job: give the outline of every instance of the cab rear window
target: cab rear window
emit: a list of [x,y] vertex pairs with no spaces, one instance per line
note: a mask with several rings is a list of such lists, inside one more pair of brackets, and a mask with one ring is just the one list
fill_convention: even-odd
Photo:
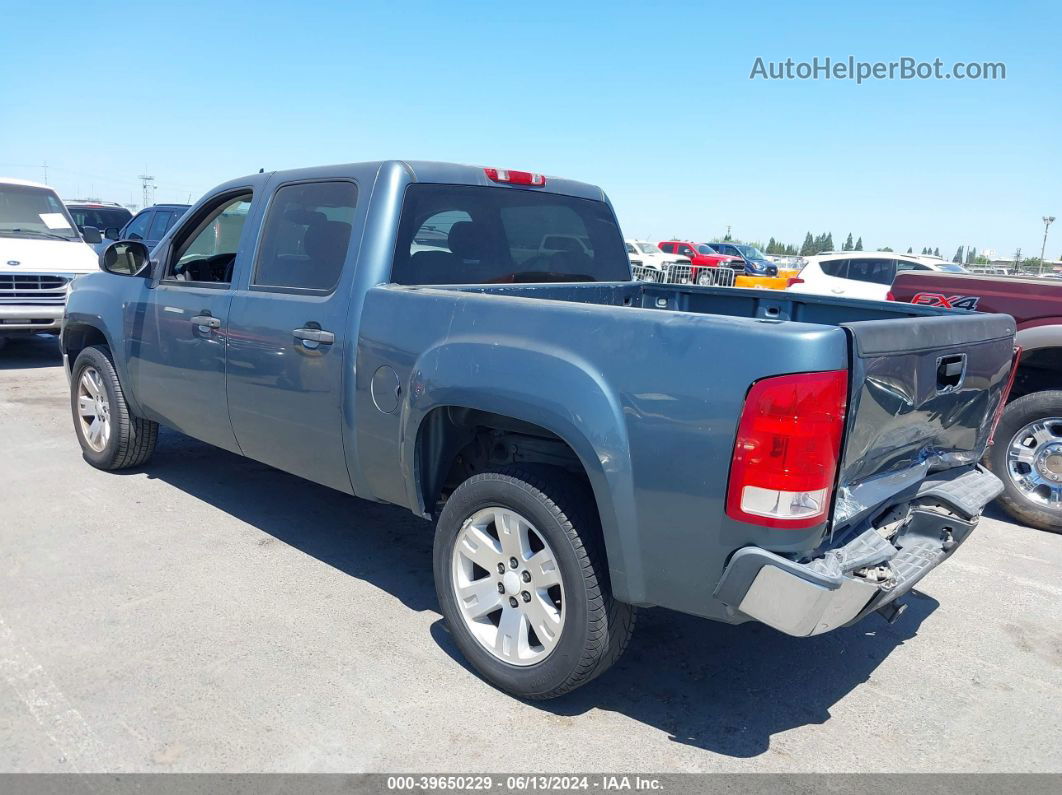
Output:
[[612,212],[607,203],[544,192],[495,187],[416,184],[407,188],[392,270],[392,282],[410,285],[511,283],[585,281],[629,281],[630,268],[621,234]]

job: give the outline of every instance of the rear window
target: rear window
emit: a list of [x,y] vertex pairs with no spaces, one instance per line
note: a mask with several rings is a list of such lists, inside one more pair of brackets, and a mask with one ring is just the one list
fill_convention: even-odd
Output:
[[586,281],[629,281],[630,266],[620,232],[611,209],[603,202],[535,191],[505,188],[418,184],[407,188],[392,271],[392,282],[408,285]]
[[119,208],[92,208],[68,207],[77,227],[92,226],[102,231],[108,228],[115,228],[119,229],[132,218],[132,214],[127,209]]
[[848,275],[848,259],[838,259],[832,260],[821,261],[819,265],[821,270],[825,275],[840,278],[846,278]]

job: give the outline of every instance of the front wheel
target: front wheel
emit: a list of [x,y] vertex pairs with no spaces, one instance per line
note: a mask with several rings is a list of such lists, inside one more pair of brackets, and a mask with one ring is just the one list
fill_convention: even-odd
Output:
[[595,509],[587,491],[571,485],[571,474],[547,467],[510,467],[474,476],[459,486],[448,499],[438,523],[434,546],[434,574],[440,606],[459,649],[482,676],[497,687],[523,699],[553,698],[583,685],[611,666],[622,653],[634,628],[635,609],[612,598]]
[[1004,508],[1016,519],[1032,527],[1053,532],[1062,532],[1062,390],[1049,390],[1025,395],[1007,405],[995,434],[995,442],[988,452],[987,463],[1004,484],[1004,491],[999,499]]
[[157,423],[135,416],[128,405],[108,348],[101,346],[90,346],[80,352],[73,365],[71,379],[71,405],[75,431],[86,461],[99,469],[114,470],[141,465],[149,459],[155,448],[158,432]]

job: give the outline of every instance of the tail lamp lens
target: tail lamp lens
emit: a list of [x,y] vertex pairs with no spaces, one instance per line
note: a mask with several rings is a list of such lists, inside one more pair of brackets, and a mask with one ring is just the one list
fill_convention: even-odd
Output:
[[731,518],[764,526],[797,529],[810,527],[827,519],[839,458],[847,400],[848,374],[845,370],[777,376],[757,381],[749,390],[739,424],[731,466],[726,511]]

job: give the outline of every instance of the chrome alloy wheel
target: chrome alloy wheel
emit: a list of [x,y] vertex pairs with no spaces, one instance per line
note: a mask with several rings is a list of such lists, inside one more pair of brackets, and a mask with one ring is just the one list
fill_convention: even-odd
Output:
[[564,592],[557,560],[543,535],[524,517],[509,508],[489,507],[477,511],[463,523],[454,544],[451,561],[454,596],[465,626],[475,639],[497,659],[516,666],[530,666],[541,662],[555,649],[563,630],[565,615]]
[[1048,509],[1062,512],[1062,417],[1053,417],[1036,420],[1021,429],[1013,436],[1007,451],[1007,472],[1014,485],[1030,500]]
[[86,367],[79,378],[77,391],[78,417],[81,426],[82,436],[94,452],[102,452],[106,447],[111,435],[111,419],[109,401],[99,372],[93,367]]

